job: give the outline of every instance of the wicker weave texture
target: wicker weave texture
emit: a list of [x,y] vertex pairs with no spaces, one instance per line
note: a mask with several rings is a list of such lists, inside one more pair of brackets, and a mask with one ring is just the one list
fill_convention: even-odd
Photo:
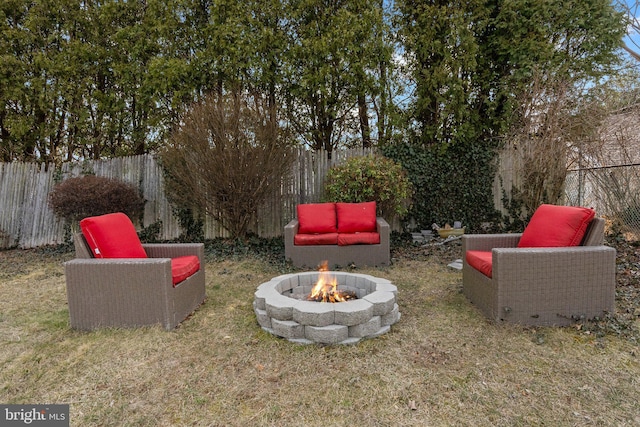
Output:
[[294,237],[298,230],[298,220],[293,220],[286,225],[284,230],[285,248],[285,259],[290,260],[295,267],[310,267],[314,268],[323,261],[327,260],[329,266],[345,266],[352,263],[358,266],[371,266],[390,265],[390,226],[384,218],[378,217],[376,221],[377,225],[377,231],[380,235],[380,244],[353,245],[344,246],[334,245],[316,245],[302,246],[294,245]]
[[595,218],[583,241],[594,245],[558,248],[516,248],[520,234],[482,235],[464,235],[463,240],[463,254],[468,250],[492,251],[492,278],[488,277],[469,266],[463,258],[463,292],[489,319],[536,326],[567,325],[578,319],[591,319],[613,311],[615,307],[615,249],[598,243],[603,241],[603,219]]
[[[168,330],[173,329],[188,316],[205,300],[204,244],[162,244],[144,245],[149,258],[137,259],[95,259],[91,257],[82,235],[75,235],[74,239],[77,258],[65,263],[65,274],[71,327],[84,330],[90,330],[103,327],[132,327],[159,324]],[[200,270],[174,287],[172,283],[171,264],[170,258],[185,255],[195,255],[199,257],[201,264]]]

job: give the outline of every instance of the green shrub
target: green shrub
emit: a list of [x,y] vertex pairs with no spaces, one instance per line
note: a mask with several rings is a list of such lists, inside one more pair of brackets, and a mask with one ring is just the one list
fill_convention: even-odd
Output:
[[141,216],[144,206],[144,201],[140,195],[137,187],[119,180],[91,175],[81,177],[71,178],[56,185],[49,195],[49,205],[57,217],[72,221],[78,221],[86,217],[116,212],[123,212],[133,220]]
[[408,211],[413,193],[413,188],[403,167],[390,159],[380,156],[353,157],[342,164],[332,168],[329,172],[324,187],[324,201],[347,202],[357,202],[376,201],[380,215],[402,218]]
[[173,207],[172,211],[174,216],[178,221],[182,232],[178,238],[178,241],[183,242],[201,242],[205,239],[204,228],[204,220],[201,215],[200,215],[189,208],[179,207]]

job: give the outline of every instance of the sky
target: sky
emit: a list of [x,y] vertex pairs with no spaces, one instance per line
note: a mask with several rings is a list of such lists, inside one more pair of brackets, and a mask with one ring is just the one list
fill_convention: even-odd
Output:
[[624,3],[631,18],[632,22],[628,29],[628,36],[624,40],[628,47],[633,50],[640,54],[640,33],[638,32],[640,29],[640,0],[613,0],[614,4],[618,2]]

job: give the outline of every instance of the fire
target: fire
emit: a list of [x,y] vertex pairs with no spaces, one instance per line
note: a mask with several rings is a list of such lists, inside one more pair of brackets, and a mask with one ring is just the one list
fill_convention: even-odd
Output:
[[337,287],[337,281],[336,277],[330,274],[327,261],[323,261],[319,269],[320,274],[318,280],[312,289],[307,299],[311,301],[336,303],[334,302],[344,302],[348,300],[356,298],[355,294],[351,292],[338,290]]

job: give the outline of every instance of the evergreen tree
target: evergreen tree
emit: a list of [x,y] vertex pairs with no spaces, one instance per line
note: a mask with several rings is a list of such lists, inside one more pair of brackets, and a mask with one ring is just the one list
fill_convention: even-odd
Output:
[[[502,136],[518,119],[514,102],[536,82],[561,80],[572,85],[584,85],[585,81],[595,82],[611,70],[624,29],[622,18],[607,0],[573,0],[562,2],[547,0],[431,0],[398,0],[397,30],[405,49],[405,56],[415,87],[415,96],[409,112],[413,135],[408,146],[387,147],[387,154],[401,159],[410,168],[417,188],[423,188],[422,199],[414,205],[425,226],[433,221],[462,220],[474,225],[493,218],[493,184],[496,150],[500,145]],[[415,156],[423,160],[419,163],[414,161]]]
[[[371,136],[367,102],[388,89],[381,85],[384,81],[376,74],[382,65],[390,63],[391,49],[385,36],[386,30],[382,5],[363,0],[291,0],[289,11],[292,44],[288,52],[284,100],[293,127],[313,149],[324,149],[330,152],[340,144],[347,144],[359,134],[359,141],[366,146],[371,144]],[[383,123],[387,119],[379,117]]]

